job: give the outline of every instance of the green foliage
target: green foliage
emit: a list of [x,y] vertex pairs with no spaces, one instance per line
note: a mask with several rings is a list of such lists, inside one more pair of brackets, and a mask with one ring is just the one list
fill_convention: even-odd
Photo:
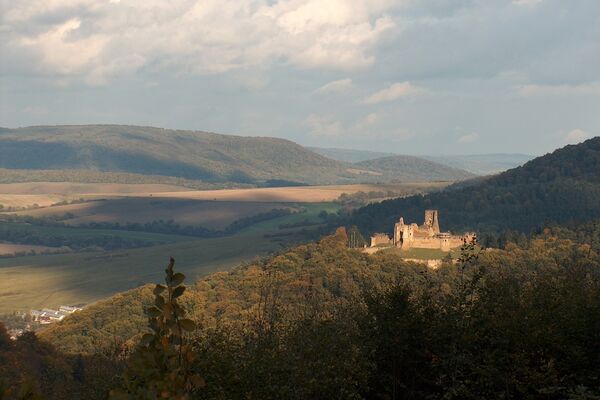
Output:
[[38,340],[35,334],[31,332],[26,332],[15,340],[10,340],[3,325],[0,321],[0,398],[12,400],[64,399],[68,398],[79,399],[105,399],[112,382],[113,374],[119,370],[119,364],[113,361],[100,356],[72,356],[63,354],[55,350],[52,345]]
[[191,364],[196,360],[196,354],[186,339],[186,334],[194,331],[197,327],[192,320],[185,318],[185,309],[179,304],[178,299],[184,293],[186,288],[182,285],[185,278],[183,274],[174,272],[174,261],[172,257],[165,271],[165,285],[157,284],[153,291],[155,296],[154,304],[146,309],[150,328],[153,333],[147,333],[142,336],[136,348],[127,361],[127,367],[123,375],[123,388],[111,391],[110,399],[187,399],[193,389],[204,386],[204,381],[201,375],[191,373]]
[[[463,246],[459,263],[446,262],[437,270],[402,261],[396,254],[383,252],[370,256],[346,247],[349,235],[341,228],[334,235],[240,267],[228,273],[218,273],[202,279],[176,298],[204,328],[186,342],[199,355],[189,366],[191,374],[202,374],[206,387],[189,393],[192,399],[353,399],[409,399],[414,398],[449,399],[515,398],[536,399],[593,398],[600,395],[600,346],[596,336],[600,328],[600,254],[589,246],[547,232],[530,238],[520,245],[508,244],[505,249],[479,250],[473,243]],[[88,308],[91,338],[114,322],[94,318],[96,309]],[[156,341],[156,331],[145,338],[139,335],[132,340],[140,344],[136,352],[148,352],[148,342]],[[58,343],[68,330],[64,323],[50,338]],[[153,318],[162,318],[159,307],[148,309]],[[172,274],[171,284],[181,284],[183,277]],[[164,380],[158,375],[153,375],[158,383]],[[84,375],[87,380],[91,374],[86,368]],[[182,291],[173,289],[174,297]],[[138,314],[144,315],[140,304]]]

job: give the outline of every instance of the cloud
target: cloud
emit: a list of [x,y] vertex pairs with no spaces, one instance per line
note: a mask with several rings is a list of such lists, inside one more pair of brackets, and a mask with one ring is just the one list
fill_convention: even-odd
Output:
[[353,83],[351,78],[345,78],[347,79],[342,79],[330,82],[322,86],[315,91],[315,93],[320,94],[338,93],[342,93],[347,91],[353,88]]
[[574,144],[579,143],[583,141],[592,137],[593,136],[589,133],[581,129],[574,129],[570,131],[564,136],[564,138],[565,142]]
[[275,2],[260,0],[178,0],[170,2],[159,0],[98,1],[88,0],[25,0],[17,2],[4,2],[3,9],[0,52],[23,53],[37,61],[34,72],[101,83],[142,68],[159,70],[168,68],[184,74],[211,74],[256,67],[267,68],[276,65],[287,64],[304,69],[355,70],[372,65],[375,61],[374,48],[386,31],[395,27],[395,23],[387,13],[395,4],[393,0],[282,0]]
[[376,92],[364,99],[364,104],[373,104],[392,101],[404,97],[409,97],[419,95],[425,93],[425,89],[414,86],[409,82],[403,82],[399,83],[395,83],[390,86],[389,87]]
[[306,119],[306,123],[309,129],[310,134],[316,136],[340,136],[344,131],[342,123],[331,116],[325,116],[321,115],[311,114]]
[[472,133],[466,134],[459,137],[457,141],[458,143],[467,144],[473,143],[479,139],[479,134],[474,132]]

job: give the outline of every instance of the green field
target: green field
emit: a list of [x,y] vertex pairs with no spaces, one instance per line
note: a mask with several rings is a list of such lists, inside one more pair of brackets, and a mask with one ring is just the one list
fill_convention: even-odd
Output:
[[0,314],[15,311],[25,311],[36,308],[55,307],[65,304],[86,304],[147,283],[160,281],[164,274],[163,270],[170,256],[176,257],[177,269],[187,274],[190,282],[212,272],[227,270],[257,256],[267,254],[304,238],[295,234],[305,228],[310,230],[313,226],[285,229],[289,235],[276,238],[264,237],[268,233],[284,232],[278,228],[282,224],[296,223],[307,220],[311,223],[319,223],[324,221],[317,215],[323,210],[334,214],[340,207],[333,203],[294,204],[306,211],[257,223],[232,236],[204,239],[186,236],[124,231],[36,226],[25,227],[49,235],[120,235],[125,237],[164,243],[150,247],[107,252],[89,252],[52,255],[29,256],[0,259]]
[[316,224],[325,222],[319,216],[320,212],[324,211],[335,214],[341,207],[335,203],[291,203],[290,206],[304,210],[301,212],[289,215],[264,221],[253,225],[246,228],[241,231],[243,233],[262,233],[279,230],[280,225],[291,224],[302,222],[306,220],[310,223]]
[[170,256],[175,256],[178,270],[187,274],[190,282],[201,276],[217,271],[229,269],[245,260],[280,249],[281,243],[255,234],[241,234],[228,237],[187,241],[151,247],[111,252],[99,252],[53,255],[34,256],[0,259],[0,314],[17,310],[26,311],[33,308],[54,307],[64,304],[89,303],[121,291],[127,290],[147,283],[161,281],[164,275],[164,268]]

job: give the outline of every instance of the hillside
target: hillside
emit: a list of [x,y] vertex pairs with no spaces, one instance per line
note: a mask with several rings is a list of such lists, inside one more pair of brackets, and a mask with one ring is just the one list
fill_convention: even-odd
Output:
[[214,182],[258,183],[273,180],[299,182],[312,184],[356,182],[358,176],[348,171],[349,165],[323,157],[290,141],[276,138],[231,136],[205,132],[172,130],[149,127],[110,125],[86,125],[82,126],[41,126],[13,129],[0,128],[0,168],[39,170],[89,170],[170,176]]
[[393,153],[375,152],[377,151],[358,150],[350,149],[332,148],[308,147],[307,148],[316,153],[331,159],[341,161],[354,163],[394,155]]
[[478,175],[490,175],[505,171],[520,166],[534,158],[534,156],[523,154],[502,154],[497,154],[453,155],[429,156],[419,156],[422,158],[438,163],[465,170]]
[[115,178],[122,182],[138,183],[144,181],[143,175],[170,177],[186,180],[188,186],[201,187],[203,182],[207,185],[235,183],[268,186],[284,186],[304,184],[334,184],[394,181],[440,180],[448,181],[462,179],[469,176],[454,169],[432,167],[433,163],[415,157],[406,158],[405,162],[390,167],[403,169],[401,174],[396,169],[389,175],[380,170],[372,171],[365,165],[349,163],[332,159],[312,151],[288,140],[265,137],[246,137],[195,131],[172,130],[150,127],[115,125],[83,125],[79,126],[38,126],[14,129],[0,128],[0,169],[4,169],[6,177],[2,180],[12,182],[23,181],[23,170],[35,171],[32,179],[39,181],[44,176],[53,181],[61,177],[71,182],[79,180],[85,182]]
[[429,180],[434,181],[463,180],[476,176],[470,172],[423,159],[418,157],[403,155],[395,155],[358,162],[353,165],[360,168],[379,172],[387,179],[402,181],[412,181]]
[[391,231],[394,223],[402,215],[409,221],[421,221],[423,209],[432,208],[439,209],[442,229],[492,231],[503,229],[513,229],[527,231],[549,220],[560,223],[572,220],[579,221],[600,217],[600,136],[576,145],[570,145],[533,160],[522,166],[465,187],[419,196],[392,200],[367,206],[355,212],[348,222],[359,226],[363,233],[372,233],[376,231]]
[[[555,395],[549,398],[584,398],[598,394],[597,381],[599,362],[597,328],[600,321],[600,260],[597,246],[590,251],[588,234],[578,243],[560,238],[580,232],[551,231],[508,249],[481,252],[473,261],[459,265],[447,263],[435,271],[385,252],[369,255],[346,248],[347,236],[342,228],[335,235],[239,267],[227,273],[212,274],[187,287],[179,302],[202,328],[186,339],[191,340],[198,355],[192,368],[202,373],[204,385],[189,398],[206,399],[319,399],[323,398],[390,399],[400,389],[410,398],[452,398],[515,398],[538,399],[544,390]],[[99,367],[95,359],[133,368],[123,362],[146,329],[147,320],[142,310],[153,302],[152,286],[147,285],[90,306],[41,332],[40,339],[51,341],[66,359],[79,353],[79,370],[92,371]],[[85,379],[64,379],[76,369],[65,368],[46,379],[34,380],[48,385],[51,379],[95,392],[94,398],[103,398],[103,392],[119,384],[99,374],[87,374]],[[23,374],[41,374],[46,369],[29,367],[15,369]],[[598,223],[589,226],[589,233],[598,232]],[[55,362],[51,358],[33,365]],[[568,396],[577,391],[586,396]],[[68,398],[57,394],[48,398]],[[107,359],[97,354],[114,355]]]

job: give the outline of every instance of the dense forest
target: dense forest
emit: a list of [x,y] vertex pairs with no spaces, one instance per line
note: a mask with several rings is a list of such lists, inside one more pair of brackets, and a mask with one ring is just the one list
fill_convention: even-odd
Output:
[[356,211],[347,223],[358,227],[365,235],[377,232],[391,232],[394,224],[401,215],[405,220],[422,223],[423,209],[433,208],[439,210],[442,228],[456,231],[467,230],[477,230],[481,232],[496,232],[509,229],[527,232],[545,222],[565,223],[571,221],[579,222],[600,217],[600,136],[576,145],[569,145],[550,154],[535,159],[522,166],[487,179],[422,196],[416,196],[385,201],[381,203],[369,205]]
[[[405,261],[386,251],[370,256],[347,248],[348,237],[343,229],[317,243],[303,245],[239,267],[230,272],[213,274],[179,290],[184,277],[172,275],[162,287],[145,286],[95,304],[40,333],[38,338],[29,333],[14,342],[1,335],[0,354],[5,393],[43,393],[46,398],[104,398],[111,389],[114,398],[139,398],[140,383],[152,377],[146,398],[164,398],[178,398],[182,393],[198,399],[414,399],[418,398],[447,399],[515,398],[542,399],[591,399],[600,395],[600,344],[597,333],[600,328],[600,255],[597,250],[600,221],[579,227],[549,227],[501,248],[478,251],[474,246],[464,246],[459,263],[446,263],[436,271]],[[176,314],[165,315],[165,303],[196,323],[182,323],[192,331],[176,336],[177,324],[166,322]],[[175,362],[178,350],[191,362]],[[160,359],[170,360],[167,368],[154,363]],[[161,298],[167,289],[174,296]]]

